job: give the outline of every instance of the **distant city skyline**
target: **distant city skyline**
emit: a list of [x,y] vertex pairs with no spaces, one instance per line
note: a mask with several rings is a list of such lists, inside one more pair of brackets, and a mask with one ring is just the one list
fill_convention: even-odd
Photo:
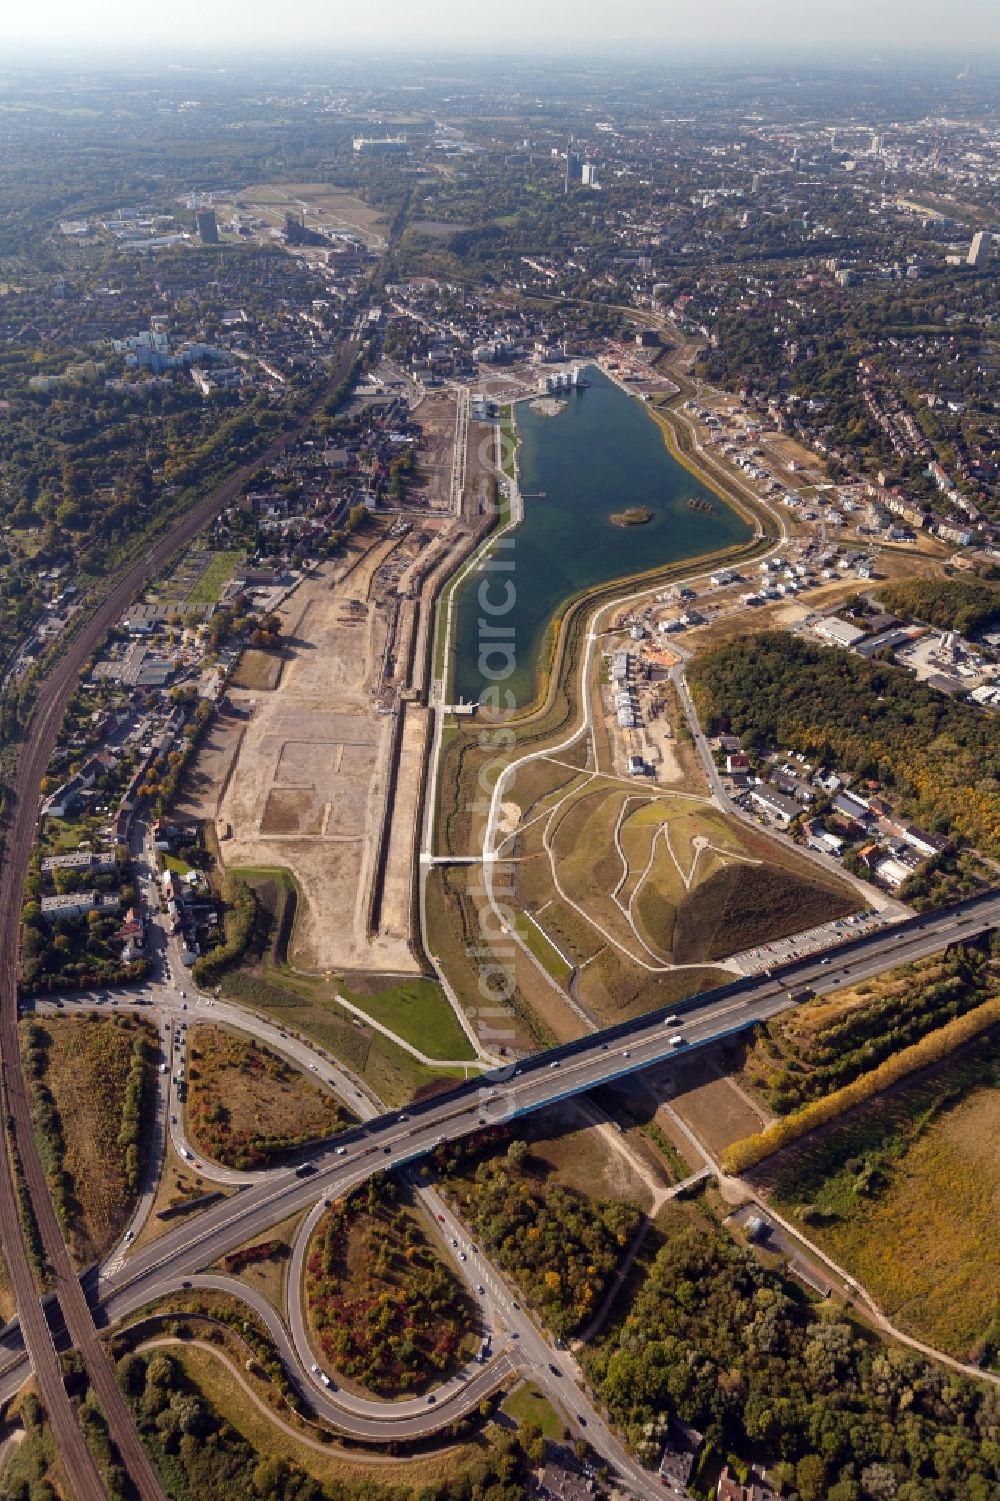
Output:
[[769,0],[750,8],[741,0],[704,0],[698,7],[674,7],[659,0],[620,0],[610,7],[591,0],[552,0],[543,8],[527,0],[510,0],[502,7],[473,7],[464,0],[383,0],[374,7],[331,3],[327,0],[302,0],[294,7],[247,6],[232,0],[177,0],[169,7],[138,7],[123,0],[46,0],[37,7],[6,6],[0,15],[0,45],[21,50],[87,53],[155,48],[170,52],[275,50],[350,51],[420,46],[474,51],[591,53],[603,47],[617,54],[629,50],[703,52],[722,46],[730,59],[735,48],[800,53],[825,49],[852,53],[936,51],[951,56],[966,49],[972,59],[1000,53],[1000,7],[992,0],[955,0],[947,7],[915,7],[906,0],[846,0],[834,8],[803,6],[800,0]]

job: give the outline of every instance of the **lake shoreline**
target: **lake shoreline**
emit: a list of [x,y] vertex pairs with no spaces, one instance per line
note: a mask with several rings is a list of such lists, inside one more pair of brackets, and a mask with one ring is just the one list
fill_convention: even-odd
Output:
[[[504,623],[510,644],[506,662],[483,660],[483,624],[475,607],[477,580],[469,577],[456,604],[453,696],[475,701],[491,685],[490,670],[500,670],[520,709],[537,700],[551,666],[554,634],[570,603],[593,590],[709,556],[750,541],[752,528],[733,506],[712,504],[710,512],[692,512],[685,504],[693,493],[717,501],[711,488],[671,453],[661,425],[635,393],[594,365],[588,366],[589,384],[571,394],[559,415],[542,415],[536,410],[537,394],[521,397],[511,404],[517,420],[516,484],[529,499],[544,493],[545,506],[526,505],[519,525],[508,534],[510,577],[514,592]],[[631,512],[642,516],[642,524],[620,520]]]

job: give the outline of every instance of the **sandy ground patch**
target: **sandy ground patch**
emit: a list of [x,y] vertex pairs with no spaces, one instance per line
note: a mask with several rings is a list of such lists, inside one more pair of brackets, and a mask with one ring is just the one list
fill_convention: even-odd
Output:
[[405,711],[386,865],[379,926],[380,936],[388,942],[405,943],[410,931],[413,854],[426,738],[429,727],[429,712],[419,704],[407,704]]
[[[371,582],[395,543],[378,538],[349,570],[329,564],[304,583],[282,611],[287,646],[285,667],[278,687],[269,693],[240,695],[249,716],[218,815],[233,833],[221,846],[227,866],[281,866],[290,869],[303,896],[293,938],[291,961],[305,970],[380,969],[408,972],[416,968],[408,943],[409,846],[392,862],[393,921],[382,931],[367,935],[378,838],[387,788],[393,719],[376,704],[388,633],[388,611]],[[416,801],[400,813],[412,829]],[[408,788],[413,778],[406,769],[400,783]],[[413,750],[409,745],[406,767],[412,766]]]
[[498,833],[506,835],[514,832],[519,825],[522,817],[522,810],[518,804],[512,801],[505,801],[500,804],[500,816],[498,822]]

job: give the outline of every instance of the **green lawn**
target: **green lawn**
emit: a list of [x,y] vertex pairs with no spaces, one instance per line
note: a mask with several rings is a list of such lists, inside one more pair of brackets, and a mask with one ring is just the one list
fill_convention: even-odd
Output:
[[572,966],[566,963],[549,939],[524,912],[518,911],[516,919],[516,930],[530,952],[538,961],[546,972],[561,986],[566,985],[572,973]]
[[355,993],[342,986],[341,994],[346,999],[428,1057],[452,1060],[474,1059],[475,1053],[449,1002],[436,982],[428,979],[415,979],[369,994]]
[[419,1063],[414,1057],[382,1034],[365,1029],[360,1022],[336,1004],[339,982],[298,975],[286,970],[269,968],[264,978],[237,971],[222,978],[223,994],[269,1014],[279,1025],[311,1037],[360,1076],[388,1106],[408,1104],[419,1091],[434,1083],[461,1081],[468,1076],[467,1068],[437,1068]]
[[169,853],[164,852],[161,857],[163,862],[164,869],[174,873],[183,878],[194,868],[185,861]]
[[520,1426],[530,1422],[538,1426],[546,1439],[557,1440],[562,1437],[566,1424],[537,1386],[526,1382],[513,1391],[502,1404],[502,1411]]
[[246,555],[242,550],[230,550],[215,553],[188,596],[186,603],[191,606],[212,605],[217,603],[237,564]]

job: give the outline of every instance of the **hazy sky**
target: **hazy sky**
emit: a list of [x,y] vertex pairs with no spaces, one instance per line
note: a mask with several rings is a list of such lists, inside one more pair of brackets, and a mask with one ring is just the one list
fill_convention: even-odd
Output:
[[418,45],[471,49],[594,51],[601,46],[664,50],[740,46],[800,51],[819,47],[862,52],[882,49],[964,51],[974,56],[1000,52],[1000,0],[839,0],[829,5],[810,0],[544,0],[337,0],[172,0],[158,4],[140,0],[6,0],[0,6],[0,46],[121,51],[155,46],[166,51],[271,49],[316,51]]

